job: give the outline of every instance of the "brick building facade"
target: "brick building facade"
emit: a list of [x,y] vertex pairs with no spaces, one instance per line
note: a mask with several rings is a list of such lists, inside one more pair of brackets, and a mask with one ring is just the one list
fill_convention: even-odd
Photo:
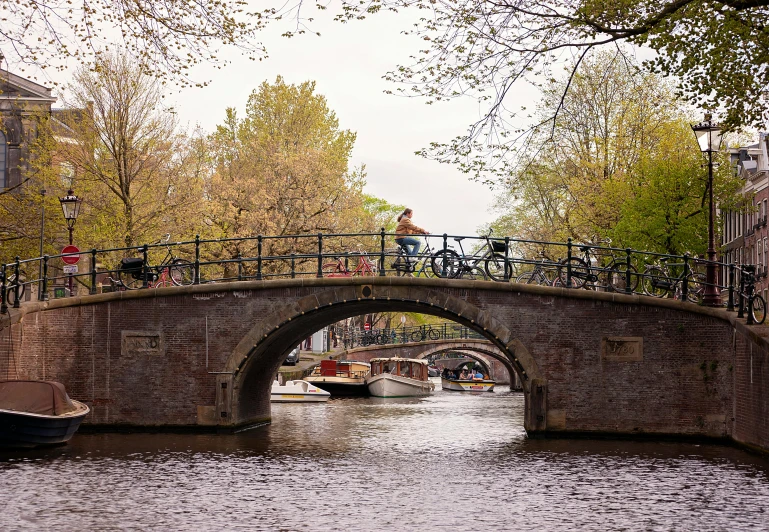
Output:
[[[725,263],[746,264],[755,264],[757,272],[757,290],[766,300],[769,293],[769,282],[767,278],[767,268],[769,264],[769,231],[767,227],[767,215],[769,211],[769,133],[760,133],[758,143],[745,147],[730,149],[731,161],[738,175],[745,180],[741,193],[750,203],[743,211],[721,211],[722,219],[721,235],[722,257]],[[723,271],[721,281],[722,286],[728,284],[728,272]]]

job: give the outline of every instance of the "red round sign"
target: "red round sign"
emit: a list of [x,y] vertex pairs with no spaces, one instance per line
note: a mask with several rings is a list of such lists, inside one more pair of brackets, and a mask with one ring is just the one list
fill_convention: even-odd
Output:
[[364,330],[370,330],[370,325],[371,327],[370,323],[366,322],[368,323],[364,323]]
[[[79,260],[79,255],[73,255],[67,256],[62,257],[62,261],[66,264],[71,264],[69,265],[76,264]],[[79,253],[80,249],[73,245],[67,245],[62,250],[62,254]]]

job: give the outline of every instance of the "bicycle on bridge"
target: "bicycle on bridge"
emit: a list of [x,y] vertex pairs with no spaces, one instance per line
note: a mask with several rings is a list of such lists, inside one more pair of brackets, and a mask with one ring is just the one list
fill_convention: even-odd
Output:
[[672,296],[677,299],[684,299],[684,290],[686,293],[686,299],[690,302],[695,303],[699,302],[704,294],[706,279],[705,274],[691,270],[688,261],[672,263],[667,256],[659,259],[659,264],[646,265],[643,274],[643,290],[646,295],[661,298]]
[[611,245],[611,239],[598,240],[594,238],[590,244],[577,246],[582,256],[573,256],[560,260],[558,267],[558,286],[568,286],[569,277],[573,288],[596,289],[600,287],[622,293],[633,292],[637,289],[639,282],[637,270],[633,265],[629,264],[626,256],[617,257],[615,248],[599,247],[598,243]]
[[744,265],[741,269],[741,275],[739,289],[739,300],[738,317],[743,317],[743,312],[747,312],[747,324],[763,324],[766,318],[766,303],[762,296],[755,292],[755,282],[756,278],[755,273],[756,268],[755,265]]
[[135,258],[129,257],[121,259],[121,263],[117,273],[117,279],[108,277],[114,288],[128,290],[143,288],[155,288],[173,286],[184,286],[194,284],[195,268],[192,262],[174,255],[170,243],[170,234],[166,234],[164,238],[155,244],[165,244],[167,252],[165,258],[156,266],[147,265],[144,258]]
[[501,282],[508,280],[512,277],[512,267],[509,260],[505,258],[506,243],[491,239],[492,230],[487,234],[483,236],[484,243],[477,252],[471,255],[466,254],[461,242],[468,237],[454,237],[453,240],[459,245],[460,254],[453,249],[438,250],[432,257],[432,269],[436,276],[454,279],[471,279],[484,280],[488,278]]

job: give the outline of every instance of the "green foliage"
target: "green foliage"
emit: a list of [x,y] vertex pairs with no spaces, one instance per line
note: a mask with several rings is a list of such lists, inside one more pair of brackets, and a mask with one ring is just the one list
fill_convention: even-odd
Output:
[[[669,84],[655,75],[646,74],[621,54],[598,54],[593,59],[584,61],[573,76],[553,81],[547,86],[538,109],[539,117],[547,117],[560,108],[558,119],[535,129],[527,150],[519,152],[519,166],[508,176],[497,207],[501,215],[494,223],[495,232],[514,235],[527,240],[564,242],[569,237],[586,243],[594,236],[611,237],[614,246],[676,254],[704,252],[707,243],[708,205],[705,201],[707,189],[707,167],[690,128],[690,118],[683,103],[676,99]],[[733,176],[726,160],[715,170],[715,201],[723,207],[731,207],[742,182]],[[565,84],[570,84],[571,90],[561,99]],[[546,251],[546,246],[530,246]],[[526,255],[533,256],[532,250],[526,250]]]
[[392,204],[383,199],[367,194],[363,194],[363,209],[372,216],[374,220],[375,227],[384,228],[386,233],[394,233],[397,226],[396,217],[405,210],[406,206]]

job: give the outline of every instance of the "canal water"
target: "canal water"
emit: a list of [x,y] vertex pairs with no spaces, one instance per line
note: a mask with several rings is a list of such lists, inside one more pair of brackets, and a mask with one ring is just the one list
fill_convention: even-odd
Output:
[[413,530],[769,530],[769,460],[732,447],[706,444],[588,440],[529,440],[523,430],[523,396],[505,389],[477,395],[439,390],[427,399],[335,399],[323,404],[273,404],[273,424],[236,435],[77,434],[68,445],[53,449],[0,454],[0,530],[123,530],[344,530],[348,531]]

